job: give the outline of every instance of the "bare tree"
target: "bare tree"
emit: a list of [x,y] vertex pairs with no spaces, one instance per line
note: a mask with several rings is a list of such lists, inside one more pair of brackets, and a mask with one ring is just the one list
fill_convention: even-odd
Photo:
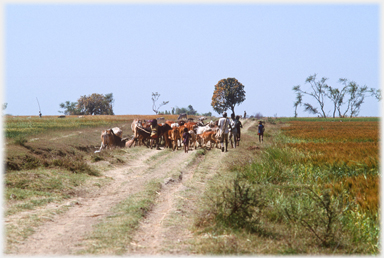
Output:
[[[329,86],[325,83],[327,79],[328,78],[323,77],[320,81],[316,81],[316,74],[315,74],[308,77],[305,82],[310,84],[312,91],[305,91],[301,90],[300,85],[294,86],[293,89],[296,93],[300,93],[306,95],[308,95],[314,97],[320,106],[320,111],[315,107],[308,103],[304,103],[305,109],[307,112],[320,115],[322,117],[326,117],[326,114],[324,110],[324,101],[326,96],[325,91]],[[297,109],[297,105],[302,103],[301,102],[301,101],[295,106]],[[302,98],[302,96],[299,97]]]
[[163,101],[160,105],[156,107],[156,101],[159,99],[160,95],[158,92],[153,93],[152,91],[152,99],[153,103],[152,108],[155,113],[158,114],[160,107],[169,103],[169,101]]
[[349,81],[345,78],[341,78],[340,77],[339,82],[343,84],[347,94],[349,95],[349,98],[347,103],[347,108],[343,114],[341,116],[341,111],[339,108],[339,112],[340,116],[345,117],[349,111],[350,117],[352,117],[357,116],[360,111],[360,106],[364,103],[365,95],[368,91],[368,87],[364,85],[362,87],[357,84],[353,81]]
[[[326,97],[333,102],[333,119],[336,115],[336,111],[338,111],[340,117],[345,117],[349,113],[350,118],[358,115],[361,107],[367,94],[369,94],[374,97],[379,101],[381,100],[381,90],[372,88],[368,89],[368,86],[360,86],[353,81],[350,81],[344,78],[339,78],[339,83],[344,84],[341,89],[331,87],[325,83],[327,79],[323,77],[320,81],[316,81],[316,73],[306,79],[306,83],[310,84],[312,91],[307,92],[302,90],[299,85],[293,87],[293,90],[296,94],[296,101],[294,102],[295,112],[295,117],[297,117],[297,106],[304,105],[305,111],[313,114],[317,114],[321,117],[327,117],[327,116],[324,110],[324,101]],[[308,103],[302,103],[302,101],[304,94],[314,97],[320,106],[320,111],[315,107]],[[347,106],[343,113],[342,111],[342,106]]]
[[377,89],[372,88],[367,92],[371,93],[371,96],[374,96],[379,102],[381,99],[381,90],[379,89],[375,90]]
[[302,99],[303,95],[299,92],[297,92],[296,101],[295,103],[294,101],[295,112],[294,117],[296,118],[298,114],[297,113],[297,107],[300,105],[302,105]]
[[348,88],[344,87],[340,90],[338,88],[334,88],[330,86],[327,86],[326,88],[325,95],[332,101],[334,106],[333,113],[333,118],[335,118],[336,112],[337,109],[339,111],[339,115],[341,118],[341,114],[340,110],[342,103],[343,105],[343,100],[346,93],[347,89]]

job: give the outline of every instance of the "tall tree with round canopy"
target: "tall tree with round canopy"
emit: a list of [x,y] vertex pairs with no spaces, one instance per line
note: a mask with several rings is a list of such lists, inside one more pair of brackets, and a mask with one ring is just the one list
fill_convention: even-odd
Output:
[[245,100],[245,94],[244,85],[239,82],[236,78],[229,78],[220,80],[215,86],[215,89],[213,94],[212,99],[211,105],[216,112],[220,114],[229,109],[232,110],[232,113],[235,114],[234,108]]

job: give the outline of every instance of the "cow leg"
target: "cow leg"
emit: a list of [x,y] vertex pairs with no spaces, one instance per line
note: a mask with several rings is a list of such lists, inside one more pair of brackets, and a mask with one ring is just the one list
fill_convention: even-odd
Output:
[[102,141],[99,151],[100,151],[105,147]]

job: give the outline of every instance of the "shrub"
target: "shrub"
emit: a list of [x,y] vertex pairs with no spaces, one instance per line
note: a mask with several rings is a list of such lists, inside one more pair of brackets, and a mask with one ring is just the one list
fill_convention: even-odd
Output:
[[242,228],[254,231],[259,223],[259,216],[261,211],[264,206],[264,201],[259,191],[259,193],[255,190],[245,180],[241,181],[238,175],[224,190],[221,196],[218,200],[217,206],[218,208],[216,218],[218,222],[233,228]]
[[24,136],[21,135],[17,136],[14,140],[14,144],[22,146],[26,145],[24,144],[27,143],[27,140]]
[[324,191],[320,196],[314,191],[307,186],[303,191],[299,192],[291,199],[289,203],[284,209],[286,215],[289,221],[298,224],[310,232],[320,241],[322,246],[329,247],[335,243],[342,230],[342,216],[344,206],[341,198],[332,198],[329,190]]

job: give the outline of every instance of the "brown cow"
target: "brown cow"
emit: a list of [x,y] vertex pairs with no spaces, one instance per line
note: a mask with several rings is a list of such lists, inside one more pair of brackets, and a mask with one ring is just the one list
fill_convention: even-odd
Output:
[[115,128],[104,130],[106,131],[102,131],[101,136],[101,145],[99,150],[94,152],[100,152],[100,151],[105,148],[112,148],[116,146],[120,146],[120,141],[116,138],[113,136],[119,137],[121,141],[122,135],[122,131],[120,128],[116,127],[113,127]]
[[168,143],[168,131],[172,129],[170,125],[166,123],[162,124],[164,125],[159,125],[158,129],[159,141],[162,137],[164,140],[165,147]]
[[196,136],[196,132],[195,134],[194,130],[191,130],[188,132],[191,136],[189,143],[189,147],[192,147],[190,148],[194,147],[195,150],[197,148],[196,143],[196,139],[197,141]]
[[188,131],[193,130],[194,130],[195,127],[197,127],[197,123],[195,122],[188,122],[183,125],[188,128]]
[[139,144],[140,146],[140,142],[147,147],[149,147],[148,143],[149,142],[145,141],[150,139],[150,135],[151,131],[149,129],[141,127],[137,127],[137,131],[136,131],[138,136],[134,138]]
[[210,148],[212,148],[212,143],[215,143],[217,148],[219,141],[216,137],[216,131],[207,131],[198,136],[202,139],[203,144],[202,142],[203,145],[207,145],[208,142],[210,142]]
[[181,125],[177,128],[179,132],[178,140],[179,140],[178,146],[182,147],[181,146],[182,142],[182,136],[184,132],[185,124],[184,124],[182,125]]
[[179,139],[180,138],[179,131],[177,127],[175,127],[170,130],[167,131],[167,137],[166,146],[172,148],[173,151],[177,148],[178,151],[177,139]]

